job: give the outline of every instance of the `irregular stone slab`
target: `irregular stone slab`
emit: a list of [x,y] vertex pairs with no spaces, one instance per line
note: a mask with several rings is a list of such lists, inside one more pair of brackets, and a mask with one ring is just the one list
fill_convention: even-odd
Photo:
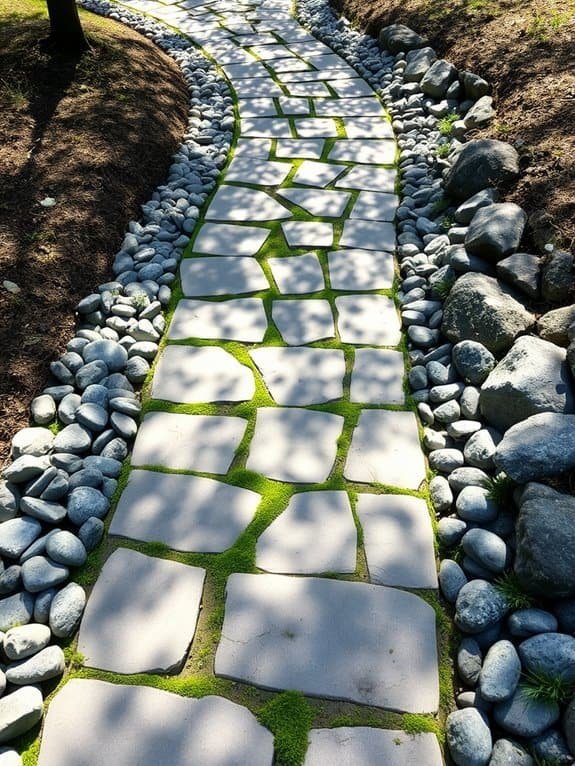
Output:
[[[206,214],[206,220],[239,221],[267,221],[290,218],[290,211],[263,191],[245,187],[227,186],[223,185],[218,188]],[[252,162],[252,160],[239,159],[243,162]],[[228,172],[226,180],[235,180],[230,178]],[[281,165],[283,170],[288,166]]]
[[393,346],[399,343],[401,335],[400,322],[392,299],[381,295],[346,295],[335,298],[336,309],[338,313],[337,324],[339,335],[342,343],[363,344],[387,346]]
[[465,200],[482,190],[489,187],[499,188],[511,184],[519,175],[519,156],[517,152],[510,144],[496,140],[489,139],[471,140],[465,144],[447,174],[445,180],[445,188],[448,194],[459,200]]
[[256,549],[256,566],[269,572],[296,574],[309,574],[325,572],[352,573],[356,568],[356,552],[357,534],[347,493],[339,491],[301,492],[291,497],[287,507],[258,539]]
[[282,224],[282,230],[287,242],[290,247],[304,247],[308,248],[331,247],[333,244],[333,224],[327,222],[309,221],[290,221]]
[[19,735],[28,731],[41,720],[43,713],[43,699],[41,690],[32,686],[25,686],[0,699],[0,743],[9,742]]
[[398,202],[397,196],[394,194],[369,191],[360,192],[350,215],[350,219],[357,219],[371,221],[385,221],[390,222],[394,220]]
[[395,140],[395,136],[392,127],[390,123],[378,117],[344,117],[343,122],[348,139],[391,139]]
[[[282,183],[292,169],[292,165],[288,163],[260,160],[240,157],[234,158],[226,172],[226,181],[245,183],[267,186],[276,186]],[[274,206],[276,213],[273,218],[282,217],[286,215],[277,216],[283,207],[277,201]],[[253,209],[251,204],[243,209],[244,214]],[[244,220],[266,220],[264,219],[252,218],[249,214]],[[259,204],[254,197],[255,209],[259,209]],[[265,207],[271,209],[270,205],[265,201]],[[241,191],[249,191],[243,187]]]
[[261,266],[256,260],[250,257],[223,256],[217,257],[199,257],[183,260],[180,267],[183,295],[189,297],[204,296],[238,295],[244,293],[255,292],[268,289],[269,285]]
[[389,193],[394,193],[397,176],[395,169],[370,166],[357,166],[351,168],[346,175],[335,183],[336,188],[356,189],[363,191],[373,191]]
[[[326,97],[331,95],[330,91],[324,83],[319,81],[315,82],[311,81],[312,82],[297,82],[289,83],[286,85],[291,96],[295,96],[322,97]],[[337,135],[337,131],[336,133],[330,135]]]
[[153,380],[151,394],[153,398],[185,403],[202,402],[232,402],[252,399],[255,389],[253,375],[248,367],[240,364],[231,354],[218,347],[167,346],[160,356]]
[[116,549],[106,562],[90,595],[80,627],[77,650],[84,655],[86,666],[122,673],[178,673],[184,662],[195,632],[206,570],[148,556],[128,549]]
[[[288,118],[256,117],[241,119],[241,134],[245,137],[291,138],[292,136],[290,124]],[[285,95],[281,89],[273,84],[269,78],[260,83],[259,77],[257,80],[236,82],[234,86],[239,97],[260,96],[263,88],[267,95],[274,96],[280,96]],[[292,93],[292,95],[308,95],[306,94],[298,94]]]
[[365,141],[353,140],[341,140],[336,142],[330,151],[328,156],[328,160],[345,161],[361,164],[394,164],[397,147],[396,142],[392,140],[378,139]]
[[267,388],[277,405],[302,406],[321,403],[341,399],[343,395],[343,379],[345,372],[345,358],[342,350],[299,347],[290,348],[270,347],[250,351],[250,355],[260,370]]
[[181,340],[193,337],[206,339],[235,340],[248,343],[261,342],[267,329],[267,320],[262,300],[258,298],[240,298],[219,302],[184,299],[180,300],[176,308],[169,330],[169,339]]
[[433,543],[434,538],[428,509],[424,500],[410,496],[359,494],[357,506],[358,516],[364,532],[364,542],[368,568],[371,582],[384,585],[409,588],[437,588],[438,584]]
[[302,345],[327,338],[334,337],[335,333],[332,311],[328,301],[317,299],[310,299],[306,300],[291,300],[273,301],[272,308],[272,318],[284,340],[289,345]]
[[252,520],[260,500],[260,495],[249,490],[228,485],[209,478],[186,475],[170,474],[140,470],[134,470],[121,497],[110,528],[111,534],[148,542],[161,541],[174,550],[197,552],[220,552],[230,547]]
[[372,96],[370,97],[335,99],[329,98],[318,98],[315,102],[316,114],[331,117],[362,116],[379,116],[384,117],[385,113],[380,101],[376,98]]
[[366,96],[375,96],[374,92],[370,85],[364,80],[360,78],[356,78],[347,80],[339,82],[333,83],[331,87],[332,87],[339,97],[356,98]]
[[236,157],[253,157],[263,159],[269,159],[271,152],[271,139],[267,138],[240,138],[236,145],[234,155]]
[[[265,98],[260,98],[238,99],[238,108],[240,117],[245,118],[264,116],[269,117],[279,116],[278,110],[273,99],[263,97]],[[244,65],[236,65],[240,66]]]
[[281,110],[284,115],[309,115],[311,111],[310,104],[310,99],[302,97],[280,97],[279,101]]
[[[294,122],[297,136],[304,138],[326,138],[335,137],[339,134],[336,122],[328,117],[312,117],[308,118],[295,119]],[[293,94],[294,89],[298,91],[307,90],[315,90],[326,87],[323,83],[301,83],[299,84],[290,84],[288,87]],[[301,92],[297,95],[303,95]]]
[[325,140],[316,138],[304,139],[278,139],[276,147],[276,155],[278,158],[309,159],[319,159],[323,152],[323,148],[325,144]]
[[247,422],[241,418],[221,416],[188,415],[163,412],[150,412],[144,417],[135,442],[132,457],[132,465],[138,466],[149,465],[158,465],[168,468],[221,474],[226,473],[243,436]]
[[257,413],[255,431],[246,465],[248,469],[280,481],[300,483],[313,483],[325,481],[331,472],[336,455],[337,443],[343,424],[343,417],[333,414],[302,409],[258,408]]
[[199,254],[222,255],[253,256],[258,252],[270,234],[270,229],[230,224],[205,223],[200,229],[194,243],[194,252]]
[[375,482],[410,489],[417,489],[425,477],[425,463],[420,446],[416,419],[414,413],[379,410],[363,410],[360,415],[357,427],[354,432],[344,472],[345,477],[349,480],[365,483]]
[[403,354],[398,351],[383,349],[360,348],[356,350],[351,379],[350,394],[350,401],[371,404],[404,404],[405,396],[403,387],[405,372]]
[[340,192],[327,190],[295,188],[289,188],[285,189],[281,189],[277,192],[283,197],[294,203],[314,216],[327,217],[341,217],[346,207],[351,195],[346,192]]
[[[200,763],[204,766],[222,766],[229,764],[249,764],[253,766],[271,766],[273,759],[273,737],[247,709],[220,697],[208,696],[201,699],[191,699],[149,687],[112,684],[97,680],[72,679],[57,695],[50,705],[46,718],[39,758],[38,766],[76,766],[80,763],[102,763],[113,764],[144,763],[148,766],[187,766],[191,763]],[[114,710],[114,719],[110,720],[110,710]]]
[[368,291],[382,289],[390,289],[393,283],[394,271],[393,257],[391,253],[368,251],[357,249],[347,249],[328,252],[328,259],[331,287],[336,290]]
[[282,575],[232,574],[228,580],[224,623],[215,661],[215,675],[245,681],[267,689],[296,689],[312,696],[344,700],[409,712],[434,712],[438,705],[437,655],[435,633],[435,616],[431,607],[413,594],[368,584],[316,578],[295,578]]
[[275,281],[281,293],[286,294],[302,294],[320,291],[325,288],[323,273],[318,257],[313,252],[298,256],[290,256],[279,258],[269,258],[268,262]]
[[357,248],[369,250],[394,252],[396,239],[395,231],[395,227],[393,223],[367,220],[356,220],[350,219],[344,223],[343,233],[340,239],[340,245],[344,247]]
[[292,178],[292,183],[321,188],[326,187],[334,181],[341,173],[348,168],[344,165],[331,164],[310,160],[304,160]]
[[325,766],[329,763],[333,766],[372,766],[379,763],[389,766],[408,766],[408,764],[425,764],[425,766],[442,766],[443,762],[439,745],[435,735],[428,733],[409,735],[403,731],[387,730],[365,727],[341,727],[330,729],[312,729],[309,733],[309,745],[303,766]]

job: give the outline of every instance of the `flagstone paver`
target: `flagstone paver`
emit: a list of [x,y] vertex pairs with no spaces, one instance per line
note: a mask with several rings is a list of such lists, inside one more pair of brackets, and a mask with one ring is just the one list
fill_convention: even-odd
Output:
[[404,384],[405,370],[402,352],[388,349],[360,348],[355,351],[355,358],[351,376],[350,399],[353,402],[376,405],[389,404],[403,405],[405,401]]
[[399,319],[392,299],[381,295],[347,295],[336,297],[335,302],[338,313],[337,325],[341,341],[345,343],[373,345],[386,345],[393,346],[399,343],[401,331]]
[[407,764],[421,764],[421,766],[442,766],[443,761],[437,738],[432,733],[407,734],[403,731],[384,730],[367,727],[341,727],[330,729],[311,729],[309,736],[309,746],[303,766],[375,766],[381,764],[387,766],[407,766]]
[[[236,221],[246,221],[246,211],[249,210],[249,221],[267,221],[290,218],[290,211],[263,191],[245,187],[227,186],[221,186],[216,192],[206,214],[207,220]],[[271,163],[267,163],[265,168],[261,173],[255,163],[253,171],[258,180],[267,175],[275,177],[276,170]],[[252,159],[237,158],[235,168],[239,167],[237,163],[253,163]],[[281,164],[280,183],[285,177],[286,166]],[[228,180],[239,180],[234,176],[238,174],[232,173],[228,175]],[[272,185],[271,177],[265,179],[264,185]]]
[[358,220],[354,219],[345,221],[342,235],[340,239],[340,246],[345,247],[373,250],[381,250],[394,252],[395,246],[395,228],[394,223],[369,220]]
[[265,290],[269,289],[269,283],[259,263],[251,257],[237,256],[209,256],[183,260],[180,267],[180,273],[183,293],[185,297],[218,296],[233,294],[237,295]]
[[392,287],[394,275],[394,263],[392,253],[352,249],[328,252],[328,260],[331,286],[334,290],[357,291],[365,291],[387,289]]
[[288,221],[282,224],[282,229],[287,242],[290,247],[331,247],[333,244],[333,223],[314,221]]
[[396,152],[396,145],[395,141],[386,139],[375,139],[367,141],[353,140],[338,140],[329,152],[328,160],[346,161],[364,164],[393,164]]
[[398,204],[398,200],[395,194],[366,191],[359,194],[350,215],[350,219],[358,219],[370,221],[393,221]]
[[258,298],[240,298],[219,302],[184,299],[177,304],[169,331],[169,338],[177,340],[192,338],[235,340],[249,343],[262,341],[267,328],[267,320],[262,300]]
[[309,139],[292,139],[284,138],[277,140],[276,153],[276,157],[299,159],[318,159],[321,157],[325,143],[324,139],[311,138]]
[[349,201],[351,195],[346,192],[341,192],[319,189],[289,188],[279,190],[280,196],[294,203],[314,216],[333,217],[341,217]]
[[281,293],[286,294],[304,294],[323,290],[325,286],[323,272],[317,256],[312,253],[295,256],[288,256],[281,258],[270,258],[268,262],[275,281]]
[[194,243],[194,252],[201,254],[251,256],[257,253],[269,235],[269,230],[264,228],[243,226],[231,224],[221,224],[207,223],[202,226]]
[[347,170],[346,166],[313,161],[314,160],[304,160],[294,175],[292,179],[295,184],[299,184],[316,187],[325,187],[332,183],[343,171]]
[[320,299],[305,299],[300,300],[277,300],[273,302],[272,311],[273,320],[286,344],[295,346],[304,345],[312,342],[334,337],[335,330],[332,312],[328,301]]
[[[233,159],[225,175],[226,181],[255,184],[253,185],[273,186],[278,185],[283,182],[291,170],[291,164],[282,162],[268,161],[249,159],[239,157]],[[244,219],[253,220],[262,220],[257,218],[258,212],[258,202],[252,203],[248,202],[246,207],[244,207]],[[256,218],[251,218],[251,215],[247,215],[247,211],[251,209],[251,204],[255,204],[255,211]]]
[[335,184],[337,188],[376,191],[390,193],[394,193],[397,176],[395,169],[361,165],[362,166],[353,167],[340,179]]

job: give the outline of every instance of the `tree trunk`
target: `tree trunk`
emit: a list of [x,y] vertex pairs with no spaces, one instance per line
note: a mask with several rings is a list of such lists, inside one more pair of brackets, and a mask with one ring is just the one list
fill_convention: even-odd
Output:
[[49,42],[54,49],[64,53],[77,53],[88,49],[89,47],[82,28],[75,0],[46,0],[49,14],[51,28]]

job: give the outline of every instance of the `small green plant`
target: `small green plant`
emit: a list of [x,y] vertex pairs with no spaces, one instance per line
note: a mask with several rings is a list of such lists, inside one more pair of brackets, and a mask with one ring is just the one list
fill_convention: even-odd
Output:
[[453,131],[453,125],[459,118],[459,114],[456,112],[451,112],[440,119],[438,124],[438,128],[442,136],[451,136]]
[[313,711],[301,693],[293,691],[287,691],[274,697],[261,708],[257,716],[260,723],[272,731],[275,739],[275,763],[279,766],[302,766],[308,743],[308,733],[313,720]]
[[521,685],[524,696],[533,701],[541,701],[555,703],[560,705],[568,703],[575,693],[575,681],[566,679],[562,676],[552,677],[540,672],[532,671],[525,673]]
[[438,735],[440,731],[439,723],[429,716],[411,713],[409,714],[405,714],[402,718],[402,726],[404,731],[408,734],[413,735],[430,732]]
[[[454,225],[455,221],[454,217],[450,214],[446,214],[441,220],[440,224],[443,230],[446,232]],[[449,288],[450,289],[452,285],[450,283]]]
[[543,42],[549,41],[554,33],[570,22],[571,18],[571,14],[552,7],[542,12],[535,12],[532,19],[528,25],[526,30],[527,34]]
[[502,472],[490,479],[487,487],[488,491],[488,498],[497,505],[497,507],[503,510],[512,505],[513,499],[513,493],[515,488],[515,484],[512,479]]
[[440,280],[433,284],[433,290],[440,300],[445,300],[449,294],[453,285],[455,281],[454,279],[445,278],[445,279]]
[[496,588],[505,598],[509,608],[513,610],[524,609],[533,607],[534,603],[533,599],[524,591],[516,575],[512,572],[508,572],[495,579],[494,584]]
[[445,143],[437,146],[436,151],[436,156],[439,158],[446,158],[449,154],[451,150],[451,147],[449,143]]

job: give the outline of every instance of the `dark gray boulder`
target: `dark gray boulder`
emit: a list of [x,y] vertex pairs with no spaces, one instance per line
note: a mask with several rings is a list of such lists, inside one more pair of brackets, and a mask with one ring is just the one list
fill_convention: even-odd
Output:
[[501,260],[497,264],[497,274],[499,278],[519,290],[530,298],[538,299],[540,291],[540,260],[538,256],[533,255],[526,253],[515,253]]
[[454,346],[452,350],[452,355],[453,361],[457,370],[464,379],[474,385],[479,385],[483,383],[495,366],[496,362],[495,358],[491,352],[483,345],[475,341],[469,340],[464,340]]
[[575,754],[575,696],[571,701],[566,710],[563,719],[563,731],[569,748],[572,754]]
[[407,65],[403,73],[404,82],[419,82],[437,58],[435,51],[429,47],[411,50],[407,53],[406,58]]
[[542,295],[545,300],[551,302],[560,303],[568,300],[573,294],[573,272],[574,260],[573,256],[570,252],[559,250],[554,250],[545,260],[542,271]]
[[516,203],[497,203],[478,210],[471,221],[465,239],[465,247],[468,253],[479,256],[492,262],[496,262],[515,252],[518,248],[527,219],[526,213]]
[[471,100],[475,101],[489,93],[489,84],[477,74],[465,70],[460,72],[460,80],[463,85],[466,97]]
[[391,53],[395,54],[401,51],[408,51],[424,47],[427,44],[425,39],[407,26],[400,24],[393,24],[381,29],[379,36],[379,44],[381,48],[386,49]]
[[518,650],[524,670],[533,674],[539,674],[552,679],[562,679],[567,682],[573,682],[575,678],[575,638],[562,633],[544,633],[528,638],[519,645]]
[[477,193],[460,205],[456,210],[454,214],[454,218],[456,222],[465,225],[469,224],[477,211],[481,208],[489,206],[497,202],[499,198],[499,194],[496,189],[488,188]]
[[465,200],[482,190],[491,187],[500,187],[508,185],[517,179],[519,175],[519,155],[511,145],[497,140],[486,139],[467,142],[459,153],[445,177],[445,189],[448,195],[460,200]]
[[421,90],[427,95],[435,99],[439,100],[445,97],[450,84],[457,78],[457,69],[450,63],[442,59],[438,59],[432,64],[423,77],[420,83]]
[[484,715],[475,708],[466,708],[452,713],[447,717],[446,732],[447,742],[452,759],[457,766],[488,766],[492,748],[492,740],[490,728]]

